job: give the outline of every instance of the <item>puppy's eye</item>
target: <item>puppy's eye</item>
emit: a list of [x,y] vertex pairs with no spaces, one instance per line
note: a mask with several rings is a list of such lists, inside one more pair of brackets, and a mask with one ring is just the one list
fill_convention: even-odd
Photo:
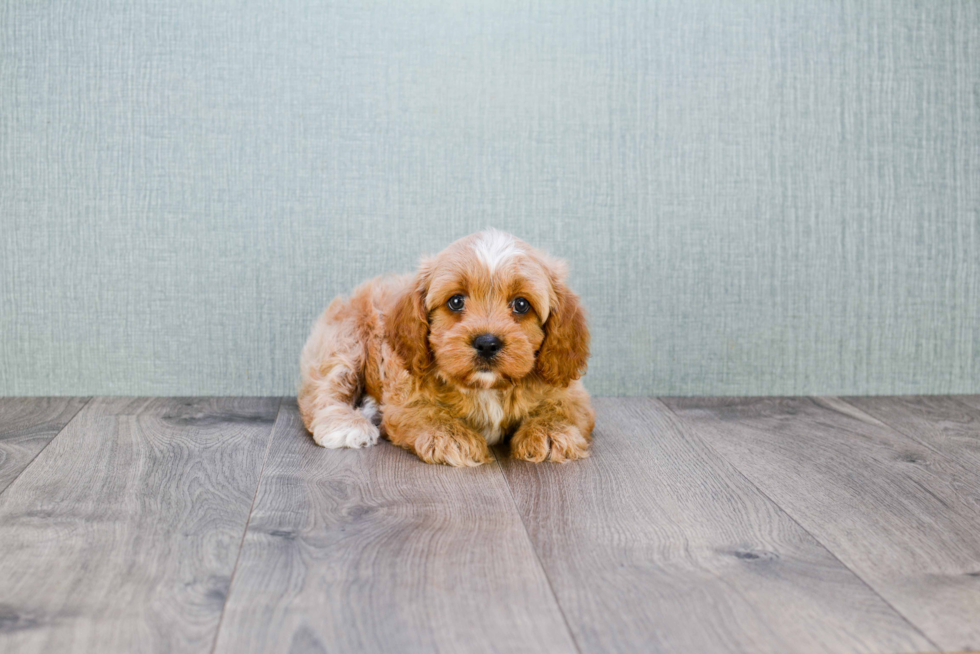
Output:
[[512,303],[513,312],[517,314],[525,314],[529,311],[530,307],[530,303],[526,299],[522,297],[517,297]]
[[458,294],[453,296],[448,300],[447,305],[449,309],[455,312],[459,312],[464,308],[465,300],[463,295]]

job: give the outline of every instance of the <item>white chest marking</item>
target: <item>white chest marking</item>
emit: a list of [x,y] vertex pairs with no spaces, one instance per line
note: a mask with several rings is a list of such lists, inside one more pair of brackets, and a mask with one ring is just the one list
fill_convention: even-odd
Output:
[[498,392],[493,390],[480,390],[474,392],[473,397],[475,401],[475,410],[474,421],[482,427],[484,437],[489,445],[496,444],[503,437],[502,424],[504,417],[504,409]]

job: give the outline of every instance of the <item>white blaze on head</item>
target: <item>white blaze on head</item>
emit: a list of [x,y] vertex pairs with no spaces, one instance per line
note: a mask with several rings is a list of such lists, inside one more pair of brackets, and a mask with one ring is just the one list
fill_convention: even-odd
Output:
[[518,255],[523,254],[523,250],[518,246],[514,237],[508,234],[495,229],[490,229],[479,234],[472,246],[477,257],[488,269],[492,276],[499,265]]

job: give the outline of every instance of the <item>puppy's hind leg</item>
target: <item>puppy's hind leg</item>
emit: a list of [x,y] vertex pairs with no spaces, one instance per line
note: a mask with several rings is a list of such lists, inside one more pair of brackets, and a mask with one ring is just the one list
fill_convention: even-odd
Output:
[[379,429],[372,420],[371,407],[376,407],[371,398],[365,397],[361,411],[354,408],[361,398],[365,346],[358,333],[356,320],[349,305],[336,300],[317,321],[305,346],[300,360],[302,381],[298,397],[299,409],[305,425],[318,445],[328,448],[359,448],[374,445],[379,437]]

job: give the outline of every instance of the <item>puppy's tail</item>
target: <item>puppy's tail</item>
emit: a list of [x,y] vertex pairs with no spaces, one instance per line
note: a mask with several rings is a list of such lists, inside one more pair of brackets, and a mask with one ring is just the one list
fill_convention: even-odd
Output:
[[302,381],[298,397],[299,409],[305,425],[318,445],[328,448],[359,448],[374,445],[379,437],[380,412],[373,398],[362,394],[361,372],[364,356],[364,347],[353,330],[347,328],[345,321],[337,320],[335,303],[328,308],[316,323],[300,358]]

